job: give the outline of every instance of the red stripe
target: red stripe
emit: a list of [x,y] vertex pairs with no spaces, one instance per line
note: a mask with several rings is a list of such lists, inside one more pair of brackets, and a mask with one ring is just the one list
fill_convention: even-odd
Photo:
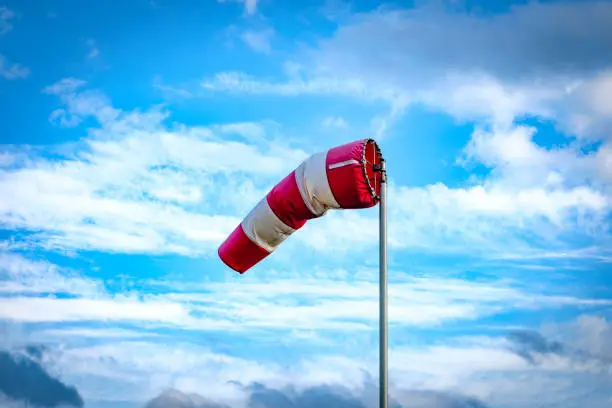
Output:
[[225,264],[236,271],[242,274],[269,255],[270,253],[249,239],[243,230],[242,225],[238,225],[234,230],[218,249],[218,255]]
[[273,213],[284,223],[288,226],[294,229],[298,229],[302,227],[308,219],[314,218],[314,216],[306,206],[299,190],[295,177],[295,171],[293,171],[275,186],[267,195],[267,201]]
[[350,143],[332,148],[328,152],[326,160],[326,171],[331,190],[340,207],[344,209],[358,209],[371,207],[378,203],[373,198],[366,182],[361,164],[352,164],[335,168],[330,170],[328,165],[343,162],[349,160],[356,160],[361,163],[365,140],[359,140]]

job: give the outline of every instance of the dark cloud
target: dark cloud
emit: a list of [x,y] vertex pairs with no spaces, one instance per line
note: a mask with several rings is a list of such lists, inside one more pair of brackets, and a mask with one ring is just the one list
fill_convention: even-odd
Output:
[[25,352],[27,353],[29,357],[33,359],[33,360],[40,361],[45,353],[48,349],[47,346],[43,345],[27,345],[25,348]]
[[544,335],[554,335],[562,339],[568,346],[601,360],[612,364],[612,320],[602,315],[584,315],[571,322],[562,324],[549,324],[544,330]]
[[[322,385],[299,391],[292,387],[287,387],[281,390],[271,388],[259,383],[243,386],[235,382],[231,382],[248,394],[247,408],[370,408],[378,406],[378,389],[374,383],[367,383],[359,396],[340,386]],[[434,391],[409,391],[401,390],[389,399],[389,408],[488,408],[488,406],[476,399],[457,394]],[[165,392],[145,405],[145,408],[220,408],[225,406],[211,401],[197,394],[188,395],[176,390],[171,390]]]
[[334,408],[367,408],[362,401],[341,387],[320,386],[309,388],[301,392],[297,392],[291,388],[283,391],[268,388],[261,384],[254,384],[248,388],[251,392],[248,408],[317,408],[321,407]]
[[488,408],[488,405],[475,398],[453,393],[449,393],[438,391],[418,390],[420,391],[413,390],[409,391],[401,391],[396,395],[396,399],[400,402],[402,408]]
[[[547,332],[542,333],[535,331],[513,331],[506,336],[511,343],[510,349],[518,355],[524,358],[531,363],[536,364],[536,355],[559,355],[581,364],[591,364],[592,369],[600,369],[606,374],[612,367],[612,349],[610,345],[612,341],[612,326],[604,317],[594,316],[581,316],[575,322],[559,325],[554,325],[548,328]],[[562,342],[549,339],[552,335],[563,340]]]
[[186,394],[180,391],[173,389],[169,389],[164,392],[150,401],[145,406],[145,408],[230,408],[226,405],[220,404],[210,400],[197,394]]
[[[69,386],[54,378],[36,361],[25,355],[0,350],[0,393],[13,400],[25,402],[30,405],[45,407],[53,407],[66,406],[83,407],[83,401],[77,390],[73,387]],[[40,357],[42,349],[34,346],[28,351]]]
[[248,408],[254,408],[283,407],[292,408],[296,406],[293,400],[293,398],[278,390],[270,389],[259,383],[255,383],[249,387],[250,393]]
[[382,81],[388,80],[398,84],[417,86],[425,79],[437,78],[442,74],[454,72],[485,72],[506,80],[522,78],[593,74],[612,65],[612,3],[608,1],[578,1],[547,3],[530,2],[524,5],[518,5],[503,13],[482,15],[475,13],[450,11],[436,3],[410,9],[398,10],[385,7],[370,13],[357,14],[342,24],[331,38],[322,41],[314,56],[320,67],[338,74],[372,76]]
[[507,337],[512,343],[511,349],[517,354],[532,363],[534,363],[534,354],[566,354],[565,347],[560,342],[548,340],[541,333],[534,331],[516,331],[508,334]]

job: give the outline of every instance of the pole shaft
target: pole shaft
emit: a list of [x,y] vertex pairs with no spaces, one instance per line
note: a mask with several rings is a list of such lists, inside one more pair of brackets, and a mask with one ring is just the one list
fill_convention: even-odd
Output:
[[379,394],[380,399],[379,408],[388,408],[388,337],[387,333],[388,325],[388,312],[387,305],[388,301],[387,290],[387,193],[386,170],[385,160],[381,160],[381,184],[380,189],[379,218],[379,247],[380,253],[379,266],[380,270],[379,283],[379,377],[380,381]]

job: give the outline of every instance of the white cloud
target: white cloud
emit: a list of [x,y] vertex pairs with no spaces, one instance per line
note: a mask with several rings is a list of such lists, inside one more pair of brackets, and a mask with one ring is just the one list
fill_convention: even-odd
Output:
[[[192,344],[158,344],[141,341],[126,341],[96,346],[68,348],[64,350],[57,365],[66,370],[66,380],[78,384],[79,390],[85,397],[91,400],[124,401],[143,402],[153,397],[169,387],[177,388],[188,392],[202,391],[202,384],[207,384],[205,395],[214,400],[230,404],[233,408],[246,406],[246,393],[238,387],[227,382],[232,381],[248,382],[257,380],[266,381],[281,376],[278,368],[271,364],[265,365],[255,360],[244,359],[213,352],[209,349]],[[129,392],[118,393],[117,389],[129,386]]]
[[[344,87],[353,88],[350,95],[363,97],[367,93],[381,89],[394,91],[393,103],[400,108],[411,102],[421,102],[466,119],[492,119],[497,123],[510,124],[513,119],[524,114],[541,115],[555,119],[569,131],[583,135],[607,136],[612,128],[606,100],[610,63],[606,51],[611,45],[612,7],[608,3],[589,1],[577,3],[531,3],[514,7],[506,13],[500,13],[488,18],[437,2],[404,9],[382,7],[371,12],[355,13],[342,20],[333,35],[321,39],[317,46],[296,57],[308,74],[307,79],[285,83],[272,83],[226,73],[204,84],[208,87],[235,91],[277,93],[282,95],[316,92],[314,84],[324,82],[342,82],[344,86],[322,86],[319,92],[323,95],[331,93],[348,95]],[[519,32],[520,35],[507,36],[507,32]],[[357,93],[351,84],[360,83]],[[500,49],[507,51],[503,55],[496,52]]]
[[94,39],[87,39],[85,43],[89,51],[88,50],[87,58],[95,58],[99,56],[100,54],[99,48],[97,47],[96,42]]
[[[422,102],[464,119],[490,120],[499,125],[509,126],[515,118],[525,115],[537,115],[556,120],[565,129],[580,136],[608,138],[612,127],[606,101],[608,94],[610,61],[603,56],[610,45],[608,31],[612,21],[612,6],[597,2],[565,4],[532,4],[515,7],[508,13],[486,19],[475,14],[450,12],[437,5],[421,6],[407,10],[380,9],[375,12],[355,14],[340,26],[333,36],[320,41],[317,49],[310,50],[303,58],[302,72],[309,72],[307,79],[294,78],[286,83],[269,83],[233,73],[220,74],[215,80],[205,82],[205,87],[245,92],[276,93],[282,95],[317,92],[323,95],[332,93],[361,97],[384,90],[388,100],[401,112],[408,102]],[[540,49],[549,37],[564,38],[564,45]],[[505,33],[516,30],[525,34],[508,37]],[[335,86],[314,86],[326,82],[344,84]],[[494,52],[501,47],[507,51],[503,56]],[[427,41],[420,40],[424,32],[428,32]],[[552,24],[551,16],[556,16],[558,23]],[[382,120],[379,129],[384,129],[386,125]]]
[[339,129],[343,129],[347,127],[348,125],[343,117],[337,116],[329,116],[325,118],[324,118],[322,122],[322,126],[328,128],[334,129],[335,128]]
[[[65,271],[45,261],[32,261],[17,254],[3,253],[1,257],[3,278],[0,290],[13,296],[0,298],[0,319],[29,323],[42,322],[103,322],[107,324],[128,323],[141,327],[170,327],[201,331],[246,332],[268,330],[285,332],[283,343],[295,337],[305,341],[312,330],[323,336],[332,332],[371,331],[376,329],[378,296],[374,270],[361,270],[349,280],[347,271],[339,270],[335,279],[328,271],[273,273],[270,277],[261,276],[243,279],[240,285],[216,282],[182,284],[169,282],[143,282],[143,289],[114,294],[107,290],[102,281],[83,277],[76,271]],[[555,308],[570,306],[582,307],[609,305],[611,301],[532,293],[526,285],[509,282],[478,283],[449,278],[403,278],[391,284],[389,295],[390,324],[395,327],[433,326],[454,321],[468,321],[496,314],[501,310]],[[58,293],[71,295],[58,297]]]
[[34,261],[12,252],[0,252],[0,293],[8,293],[12,294],[59,293],[74,295],[97,297],[103,291],[103,287],[96,280],[83,278],[77,273],[42,260]]
[[[449,248],[459,243],[471,248],[498,246],[518,250],[523,237],[532,234],[553,247],[561,235],[586,234],[604,247],[609,232],[611,155],[606,139],[612,134],[606,100],[610,62],[597,53],[575,60],[575,66],[566,71],[569,56],[588,46],[604,50],[610,41],[599,37],[600,30],[609,31],[612,9],[608,4],[592,2],[584,4],[525,5],[487,19],[475,14],[449,12],[438,4],[403,10],[382,8],[370,13],[358,13],[342,23],[332,36],[323,40],[305,56],[299,73],[314,82],[319,78],[341,78],[343,84],[360,83],[359,92],[345,92],[345,87],[327,88],[327,92],[362,98],[379,89],[393,89],[394,95],[402,95],[395,111],[400,116],[407,103],[423,103],[460,119],[479,122],[458,163],[466,166],[483,165],[490,171],[461,188],[452,188],[439,184],[418,188],[399,187],[391,192],[393,199],[400,204],[390,210],[394,215],[389,238],[399,246]],[[557,126],[583,137],[605,142],[585,155],[581,139],[562,147],[545,148],[535,143],[536,129],[514,123],[525,115],[533,115],[556,121]],[[224,81],[228,88],[249,92],[275,91],[279,94],[290,94],[286,89],[252,80],[246,81]],[[574,48],[538,50],[541,42],[527,40],[528,36],[544,39],[557,34]],[[382,136],[390,123],[380,116],[374,124]],[[553,14],[560,19],[554,26],[537,18]],[[500,47],[509,51],[498,58],[491,58]],[[520,28],[522,35],[508,37],[506,33]],[[303,91],[292,78],[291,92]],[[393,98],[382,98],[392,104]]]
[[205,90],[227,92],[235,92],[247,94],[274,94],[284,96],[296,96],[308,94],[321,95],[332,95],[337,94],[357,97],[373,101],[380,100],[391,104],[399,108],[406,105],[406,96],[401,92],[389,87],[376,89],[371,88],[362,80],[341,79],[337,77],[327,76],[319,76],[304,78],[291,78],[286,81],[275,82],[256,79],[242,72],[225,72],[215,75],[212,79],[203,81],[201,85]]
[[0,298],[1,311],[0,318],[6,320],[13,320],[23,322],[64,322],[87,321],[128,321],[175,324],[189,320],[188,315],[188,310],[179,304],[163,301],[141,301],[137,299],[129,299],[123,300],[121,295],[114,298],[100,299],[46,298],[40,297],[16,297]]
[[[255,283],[244,283],[237,287],[229,287],[224,284],[206,284],[206,293],[184,293],[171,295],[171,299],[189,301],[196,309],[198,304],[209,304],[214,299],[219,299],[220,309],[214,308],[217,312],[243,327],[262,327],[291,329],[336,330],[346,330],[375,329],[378,317],[378,300],[377,283],[370,280],[337,280],[315,279],[304,277],[289,279],[274,277],[269,282]],[[566,305],[605,305],[611,302],[567,297],[529,294],[526,288],[498,283],[482,284],[451,279],[419,278],[393,282],[389,294],[389,316],[391,326],[433,326],[454,321],[471,320],[511,308],[524,309],[558,307]],[[369,276],[375,276],[375,272],[371,271]]]
[[482,164],[493,170],[487,182],[491,184],[495,182],[507,187],[522,188],[541,187],[551,189],[566,189],[578,187],[588,188],[609,197],[611,176],[609,163],[610,159],[610,147],[606,145],[590,152],[583,152],[579,143],[571,143],[566,146],[545,148],[537,144],[533,139],[537,134],[536,128],[525,126],[516,126],[509,128],[500,128],[489,131],[478,129],[473,133],[470,141],[465,147],[460,162],[465,165]]
[[167,98],[179,97],[180,98],[190,98],[194,96],[194,94],[191,90],[180,88],[182,87],[176,86],[168,85],[164,83],[160,76],[155,76],[153,83],[154,88],[158,89]]
[[[79,91],[84,85],[82,80],[66,79],[45,89],[47,93],[58,95],[67,106],[51,118],[61,118],[63,125],[75,125],[88,118],[94,117],[101,125],[80,144],[62,147],[54,152],[42,150],[31,151],[25,147],[22,152],[7,151],[6,156],[29,157],[23,161],[7,161],[19,166],[9,166],[0,172],[0,189],[13,192],[0,204],[0,221],[7,227],[39,230],[33,239],[48,247],[136,252],[158,252],[199,253],[208,251],[228,234],[240,220],[242,212],[236,218],[234,209],[252,205],[263,196],[268,188],[308,155],[300,149],[284,147],[273,139],[263,140],[264,127],[252,123],[219,125],[209,128],[179,126],[170,130],[161,123],[168,114],[156,109],[145,112],[124,112],[113,107],[103,93],[87,90]],[[251,194],[247,200],[235,193],[250,190]],[[233,140],[232,135],[246,137],[249,142]],[[55,159],[47,159],[45,153],[55,153]]]
[[[473,254],[486,257],[501,253],[526,253],[545,248],[552,252],[563,250],[566,246],[573,247],[571,239],[565,242],[559,237],[563,234],[594,234],[595,243],[609,233],[601,223],[609,213],[609,199],[594,191],[584,188],[565,190],[547,190],[540,188],[509,190],[497,186],[487,187],[477,186],[466,188],[450,189],[441,183],[422,188],[400,188],[393,190],[394,198],[405,205],[390,210],[390,239],[396,237],[395,246],[428,249],[443,246],[445,251],[460,251],[471,250]],[[532,234],[532,239],[526,239],[524,234]]]
[[417,388],[418,389],[456,392],[474,396],[492,406],[505,406],[515,408],[530,406],[536,399],[547,406],[570,407],[585,404],[590,406],[605,407],[601,402],[601,395],[606,395],[609,382],[605,375],[585,373],[582,366],[570,362],[562,356],[553,356],[543,360],[539,366],[533,366],[506,349],[499,343],[486,346],[474,344],[464,346],[437,346],[393,351],[395,370],[392,375],[395,383],[391,390],[401,395],[401,389]]
[[[0,205],[0,222],[13,229],[38,230],[29,239],[49,249],[93,249],[124,252],[197,254],[208,253],[229,233],[252,206],[277,182],[309,154],[298,148],[286,147],[279,139],[266,136],[270,125],[253,123],[223,124],[206,127],[168,126],[163,123],[170,114],[158,106],[143,112],[125,112],[112,106],[106,96],[98,91],[86,89],[84,81],[68,78],[46,88],[45,93],[59,96],[64,105],[51,116],[64,126],[76,125],[91,117],[100,124],[81,143],[63,147],[57,152],[13,149],[3,154],[11,165],[0,172],[0,190],[12,191]],[[477,130],[464,152],[464,163],[480,162],[494,169],[484,181],[459,189],[439,184],[418,188],[390,185],[390,245],[396,248],[418,248],[445,251],[471,248],[486,254],[524,252],[531,245],[553,251],[572,241],[560,241],[563,233],[587,234],[597,239],[608,236],[603,221],[610,211],[610,200],[606,188],[590,182],[610,170],[604,149],[586,157],[577,149],[545,150],[532,141],[533,131],[528,127],[500,128],[491,131]],[[338,253],[372,248],[377,244],[375,211],[334,211],[320,219],[310,221],[308,227],[297,232],[275,255],[276,260],[289,260],[288,254],[299,250],[298,244],[303,243],[320,253]],[[327,82],[290,82],[277,84],[221,75],[213,87],[224,84],[257,92],[293,93],[330,91]],[[354,87],[338,81],[339,89],[349,93],[367,91],[356,83]],[[371,96],[385,98],[390,96],[382,91]],[[47,153],[53,153],[54,160],[45,158]],[[537,239],[526,242],[527,235]]]
[[[535,251],[562,252],[577,248],[572,239],[578,236],[589,238],[590,245],[600,246],[600,253],[611,233],[605,221],[610,214],[612,202],[608,193],[587,185],[569,187],[536,183],[529,185],[513,185],[513,180],[510,176],[501,180],[492,180],[465,187],[451,188],[441,183],[420,187],[409,187],[390,184],[388,192],[390,198],[389,215],[389,246],[394,249],[408,248],[438,252],[468,252],[476,256],[491,257],[514,254],[526,255]],[[337,254],[369,249],[373,251],[378,239],[378,218],[375,212],[345,212],[337,211],[326,214],[325,219],[317,220],[295,234],[295,240],[314,245],[316,249],[334,248]],[[288,241],[285,246],[294,245]]]
[[12,24],[9,22],[15,17],[15,13],[11,10],[5,7],[0,7],[0,35],[6,34],[8,32],[13,28]]
[[247,45],[255,51],[260,52],[265,54],[269,54],[271,50],[271,40],[274,35],[274,30],[268,29],[257,31],[249,30],[242,33],[240,37]]
[[353,10],[352,4],[347,1],[343,0],[326,0],[323,5],[320,9],[320,12],[329,20],[336,22],[340,22],[346,19],[351,17]]
[[[79,125],[85,117],[91,116],[97,119],[100,123],[109,124],[113,121],[118,119],[121,111],[113,108],[108,99],[104,94],[96,90],[91,90],[79,91],[86,85],[85,81],[74,78],[65,78],[43,89],[44,93],[59,96],[62,102],[67,107],[58,109],[52,112],[49,119],[53,121],[59,120],[61,126],[71,127]],[[144,119],[148,119],[154,124],[156,123],[155,118],[146,114],[139,115],[140,122]]]
[[[431,82],[433,88],[416,86],[427,82],[405,67],[424,59],[436,76],[441,64],[428,64],[450,56],[418,47],[410,60],[403,54],[367,54],[385,48],[363,40],[364,54],[383,57],[359,61],[353,38],[360,39],[363,24],[383,37],[411,39],[407,22],[434,36],[458,29],[439,20],[415,23],[410,15],[378,13],[387,27],[371,16],[361,15],[322,48],[322,53],[343,50],[353,54],[345,61],[352,74],[344,77],[328,53],[316,61],[320,70],[306,75],[300,66],[287,65],[287,78],[280,81],[253,78],[239,73],[221,74],[202,84],[205,90],[295,96],[340,94],[390,104],[390,114],[373,122],[379,137],[410,101],[420,101],[467,120],[484,118],[486,125],[476,129],[461,158],[464,165],[484,165],[491,173],[463,187],[451,188],[440,183],[419,188],[390,184],[390,237],[392,248],[466,250],[488,256],[510,255],[530,256],[535,248],[545,248],[551,256],[577,254],[572,238],[583,233],[605,244],[609,214],[612,155],[607,144],[589,154],[581,153],[579,143],[560,148],[544,148],[533,141],[534,131],[512,121],[527,113],[554,118],[583,137],[601,133],[610,114],[607,104],[608,73],[578,81],[573,76],[543,83],[512,80],[504,65],[522,55],[518,47],[508,47],[507,60],[487,67],[496,73],[459,72]],[[0,155],[0,223],[5,229],[37,231],[29,238],[44,248],[93,249],[120,252],[208,254],[265,192],[310,152],[269,139],[267,125],[255,123],[222,124],[198,128],[179,124],[165,125],[169,113],[159,106],[143,112],[126,112],[112,106],[105,94],[86,89],[83,80],[68,79],[46,88],[45,93],[59,96],[62,106],[49,119],[60,126],[77,126],[91,118],[99,124],[79,143],[44,149],[8,149]],[[329,271],[292,271],[285,268],[269,275],[270,281],[248,275],[239,284],[165,282],[164,290],[115,296],[97,282],[68,270],[12,254],[0,253],[0,290],[13,296],[0,298],[0,317],[26,323],[72,323],[73,328],[41,330],[40,335],[62,339],[97,338],[102,344],[87,347],[67,347],[60,363],[90,397],[147,399],[169,385],[229,402],[245,401],[225,380],[260,381],[277,385],[337,382],[357,388],[362,379],[361,368],[376,372],[376,359],[325,356],[305,360],[290,369],[216,353],[196,345],[164,344],[151,341],[106,343],[110,339],[140,337],[138,328],[273,333],[275,341],[284,344],[313,344],[335,331],[347,334],[374,332],[378,320],[376,270],[338,271],[340,279],[331,279]],[[569,360],[566,356],[542,356],[536,368],[507,349],[505,342],[491,339],[391,349],[392,387],[460,390],[499,406],[527,406],[535,400],[554,406],[570,406],[566,399],[601,384],[583,384],[571,376],[590,371],[591,364]],[[430,327],[451,322],[468,322],[500,311],[610,305],[610,300],[534,293],[527,282],[468,282],[457,278],[405,278],[390,285],[390,322],[393,327]],[[377,222],[374,211],[334,212],[308,223],[274,258],[291,257],[297,248],[303,256],[311,249],[336,256],[376,246]],[[609,355],[609,322],[587,316],[565,330],[583,330],[573,342],[604,356]],[[120,393],[121,387],[101,387],[95,379],[113,379],[134,392]],[[489,48],[487,36],[455,36]],[[370,63],[386,66],[388,76],[370,70]],[[87,322],[104,322],[109,328],[92,330]],[[244,2],[247,12],[254,13],[256,2]],[[115,326],[130,324],[137,328],[129,331]],[[459,55],[459,64],[469,64],[469,58]],[[69,292],[71,299],[52,296]]]
[[[189,393],[195,392],[217,401],[227,403],[234,407],[245,407],[248,396],[244,390],[229,383],[234,380],[244,384],[258,382],[272,388],[292,387],[298,392],[310,387],[324,384],[344,386],[357,398],[365,398],[376,376],[378,362],[375,348],[365,353],[361,350],[353,354],[347,351],[342,355],[327,353],[304,357],[289,365],[280,365],[266,359],[242,358],[214,351],[202,345],[182,342],[171,344],[140,340],[65,347],[56,359],[54,366],[65,373],[65,380],[75,384],[88,400],[103,399],[111,401],[127,400],[143,401],[170,387]],[[603,370],[594,369],[593,364],[564,354],[537,354],[535,365],[513,352],[509,340],[497,337],[451,338],[433,344],[392,347],[389,351],[390,394],[402,403],[421,401],[423,395],[418,392],[438,392],[476,397],[485,404],[516,408],[529,406],[535,398],[549,405],[562,407],[583,406],[606,407],[600,402],[609,398],[609,375]],[[131,393],[117,393],[125,387],[130,387]]]
[[252,14],[256,13],[258,0],[244,0],[245,4],[245,8],[248,14]]
[[11,63],[7,58],[0,54],[0,76],[1,76],[8,80],[18,79],[22,79],[28,77],[30,73],[29,68],[23,66],[17,63]]
[[433,84],[427,88],[410,85],[416,100],[443,111],[463,120],[476,120],[490,122],[507,127],[511,125],[516,118],[525,115],[531,115],[548,116],[552,115],[551,103],[564,97],[563,87],[565,83],[549,83],[544,85],[536,83],[516,84],[507,84],[488,74],[452,73],[433,79]]
[[603,315],[581,315],[576,319],[568,323],[548,323],[543,325],[542,332],[548,337],[554,339],[563,341],[577,349],[585,351],[593,357],[605,360],[612,358],[612,322]]
[[[22,79],[28,77],[30,73],[30,69],[18,63],[14,63],[8,60],[4,55],[0,53],[0,76],[7,80]],[[6,7],[0,7],[0,37],[13,29],[14,28],[10,21],[16,17],[16,13]]]
[[71,78],[65,78],[51,85],[44,88],[43,92],[50,94],[57,95],[69,94],[73,93],[86,85],[86,81],[70,77]]
[[[396,373],[395,382],[397,387],[410,388],[417,380],[423,389],[452,389],[456,387],[458,382],[463,381],[472,374],[490,371],[504,372],[524,370],[528,368],[528,363],[515,354],[496,346],[486,346],[475,344],[465,345],[436,345],[424,347],[407,347],[394,350],[392,368]],[[402,362],[411,362],[409,366],[402,364]]]
[[266,131],[265,127],[257,123],[249,122],[243,122],[239,123],[225,124],[213,126],[213,129],[228,134],[237,134],[243,137],[252,142],[263,142],[266,135]]
[[64,340],[84,338],[101,339],[129,339],[136,338],[159,337],[158,333],[135,330],[130,330],[111,328],[96,329],[88,328],[68,328],[66,329],[48,329],[37,331],[36,334],[43,337],[52,338],[56,338]]
[[[610,84],[611,63],[605,51],[611,47],[612,7],[606,2],[588,1],[576,3],[531,3],[514,7],[506,13],[499,13],[490,18],[445,6],[438,2],[402,10],[382,7],[372,12],[356,13],[341,23],[333,35],[320,41],[317,47],[304,56],[305,65],[313,75],[343,78],[349,81],[362,81],[370,88],[390,87],[410,95],[412,101],[421,102],[463,119],[490,121],[508,126],[514,119],[523,115],[538,115],[557,121],[561,127],[579,136],[609,139],[612,129],[606,91]],[[495,51],[504,48],[503,56]],[[509,37],[507,32],[520,33]]]
[[419,88],[414,85],[397,84],[411,90],[415,101],[421,101],[434,108],[442,110],[462,120],[474,120],[492,123],[498,126],[508,127],[518,118],[525,116],[535,116],[554,121],[559,129],[569,135],[590,141],[595,140],[609,140],[612,129],[610,114],[607,110],[606,95],[611,82],[610,67],[584,76],[563,77],[552,74],[548,78],[526,77],[519,82],[505,81],[488,74],[458,73],[454,72],[432,79],[433,84],[427,88]]
[[[366,341],[354,331],[368,330],[374,333],[377,326],[377,286],[375,271],[362,269],[348,279],[349,271],[279,272],[266,277],[246,278],[239,285],[216,282],[142,282],[155,296],[134,292],[112,296],[99,285],[78,283],[84,279],[76,274],[60,275],[57,268],[43,261],[32,261],[15,254],[5,253],[0,263],[14,284],[30,287],[29,296],[0,298],[0,318],[17,322],[63,322],[63,327],[47,328],[31,331],[28,340],[62,345],[49,362],[65,381],[76,384],[87,400],[145,401],[169,386],[188,392],[200,392],[210,398],[239,406],[246,401],[244,393],[226,382],[233,380],[247,384],[255,380],[272,387],[294,386],[297,390],[326,383],[346,386],[358,395],[363,392],[364,370],[375,374],[377,365],[376,351],[365,353],[349,346],[340,358],[332,348],[325,355],[314,354],[284,367],[265,359],[241,358],[189,343],[167,336],[160,342],[155,339],[166,335],[166,328],[221,332],[227,336],[238,329],[242,338],[253,332],[253,343],[267,330],[272,330],[274,342],[282,347],[303,347],[326,344],[308,335],[313,331],[324,337],[337,331]],[[506,339],[482,337],[440,339],[434,344],[390,347],[390,373],[392,393],[400,398],[406,390],[454,391],[478,397],[486,402],[513,402],[512,393],[519,389],[531,395],[544,382],[561,392],[545,394],[551,403],[561,407],[571,390],[565,383],[578,375],[602,376],[602,372],[592,360],[575,359],[569,354],[535,356],[536,365],[516,355]],[[410,326],[425,327],[455,320],[468,321],[513,308],[518,310],[607,304],[611,302],[532,293],[528,283],[507,281],[471,282],[460,279],[404,276],[390,285],[390,324],[393,329]],[[604,358],[609,354],[609,323],[597,316],[585,316],[572,323],[547,327],[548,331],[577,347]],[[70,292],[74,298],[31,297],[37,293]],[[127,393],[116,393],[126,387],[133,391]],[[537,381],[518,381],[527,377]],[[119,325],[131,324],[131,330]]]
[[[421,103],[446,112],[462,120],[474,120],[497,127],[499,131],[510,132],[515,120],[526,115],[534,115],[555,121],[558,128],[588,141],[607,140],[612,131],[606,91],[610,84],[610,61],[602,56],[610,45],[607,34],[605,39],[598,33],[608,33],[612,19],[612,6],[597,1],[578,4],[530,4],[513,8],[510,12],[487,19],[475,14],[450,12],[439,5],[419,6],[409,10],[382,9],[369,13],[357,13],[343,21],[332,36],[321,40],[319,45],[287,63],[292,67],[285,82],[252,78],[243,73],[222,73],[203,83],[204,89],[247,94],[271,94],[290,96],[305,94],[328,95],[332,94],[369,100],[379,100],[391,105],[389,114],[374,117],[372,125],[377,138],[383,138],[393,123],[410,103]],[[608,146],[606,142],[600,147],[599,172],[609,178],[611,165],[607,154]],[[565,38],[565,47],[541,48],[547,38]],[[570,158],[570,169],[576,158],[570,157],[583,145],[578,145],[556,156]],[[532,33],[508,37],[505,33],[518,29],[523,33]],[[502,56],[491,58],[500,47],[508,51]],[[546,16],[557,16],[559,23],[554,24]],[[427,41],[421,41],[422,32],[427,32]]]
[[553,117],[558,120],[564,130],[580,137],[597,140],[601,139],[612,140],[612,115],[610,108],[612,101],[610,97],[612,90],[612,67],[608,66],[605,70],[589,77],[576,80],[566,91],[567,97],[563,100],[552,102],[556,111]]
[[374,118],[372,126],[378,139],[383,137],[390,126],[403,112],[410,100],[409,94],[400,89],[390,86],[369,86],[365,80],[329,75],[301,75],[302,70],[299,65],[289,63],[285,66],[288,78],[281,81],[271,81],[254,78],[243,72],[224,72],[204,81],[200,84],[203,90],[209,92],[226,92],[236,94],[267,95],[276,95],[286,97],[296,97],[306,95],[323,96],[340,95],[360,99],[372,103],[381,102],[388,106],[389,112]]
[[252,15],[256,13],[257,12],[257,8],[258,0],[216,0],[220,3],[223,3],[232,1],[235,2],[244,3],[244,10],[247,15]]

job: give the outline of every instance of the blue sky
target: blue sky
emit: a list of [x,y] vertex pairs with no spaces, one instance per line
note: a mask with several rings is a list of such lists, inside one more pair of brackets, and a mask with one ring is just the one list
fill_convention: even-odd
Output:
[[36,378],[50,390],[42,395],[22,381],[0,381],[0,401],[9,406],[70,404],[98,408],[154,406],[242,408],[296,406],[376,407],[377,362],[377,209],[332,212],[308,223],[271,256],[242,276],[227,269],[216,256],[217,246],[267,191],[310,154],[358,138],[375,137],[387,158],[389,179],[390,393],[397,405],[406,408],[500,407],[606,407],[612,405],[612,297],[610,220],[612,205],[612,3],[601,1],[486,2],[480,1],[349,2],[337,1],[282,2],[269,0],[89,2],[48,1],[8,1],[0,5],[0,370],[17,378]]

